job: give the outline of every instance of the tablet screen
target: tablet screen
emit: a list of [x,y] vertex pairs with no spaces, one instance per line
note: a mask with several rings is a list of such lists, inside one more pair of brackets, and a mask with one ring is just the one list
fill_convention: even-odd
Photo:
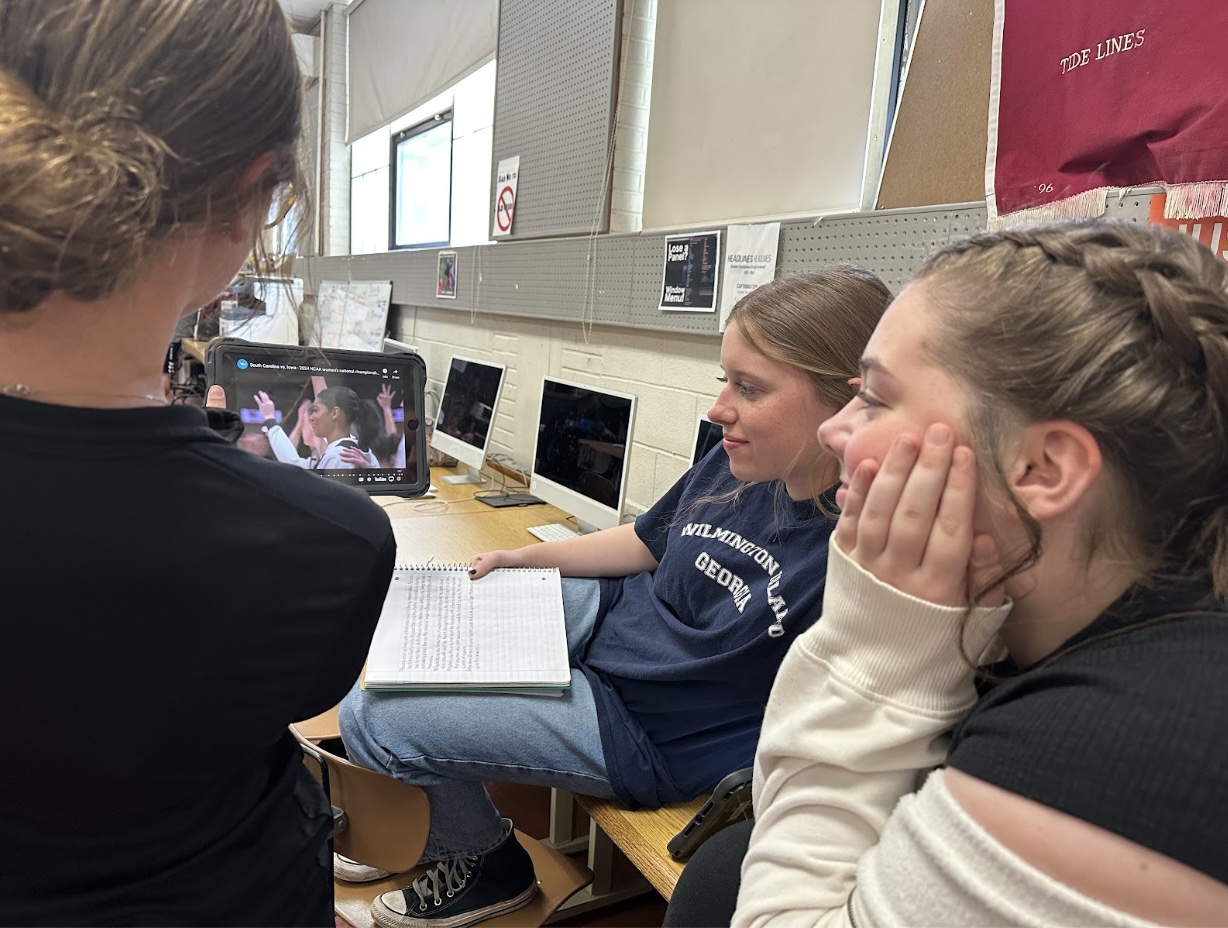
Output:
[[225,388],[228,408],[237,411],[244,428],[237,444],[244,450],[376,493],[419,495],[429,485],[423,416],[425,380],[425,366],[417,355],[392,355],[220,341],[211,347],[208,366],[209,381]]

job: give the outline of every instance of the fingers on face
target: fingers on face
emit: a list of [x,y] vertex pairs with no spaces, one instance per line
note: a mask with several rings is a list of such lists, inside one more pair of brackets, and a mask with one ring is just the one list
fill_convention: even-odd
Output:
[[877,462],[867,460],[860,463],[851,478],[835,533],[836,539],[841,548],[847,552],[852,551],[858,541],[859,519],[865,500],[878,469]]
[[975,505],[976,485],[974,461],[971,450],[965,447],[954,449],[924,557],[925,562],[940,571],[967,572],[973,544],[973,513]]
[[837,541],[846,552],[856,550],[859,556],[874,558],[885,557],[900,570],[908,571],[924,565],[963,579],[972,553],[972,520],[976,491],[975,466],[971,450],[955,446],[953,431],[944,424],[931,425],[921,440],[905,435],[897,436],[880,466],[871,461],[862,462],[852,477],[836,532]]
[[911,566],[921,563],[933,535],[939,529],[938,516],[950,475],[953,450],[953,433],[948,426],[937,424],[929,427],[917,451],[913,465],[907,475],[891,516],[888,532],[893,553],[904,565]]
[[894,440],[866,495],[865,500],[858,522],[857,549],[869,556],[878,556],[885,549],[891,534],[893,520],[918,457],[919,449],[917,441],[911,436],[901,435]]

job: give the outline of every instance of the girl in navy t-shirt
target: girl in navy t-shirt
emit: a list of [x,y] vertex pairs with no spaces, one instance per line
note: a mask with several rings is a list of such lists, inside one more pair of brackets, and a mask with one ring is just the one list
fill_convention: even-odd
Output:
[[[439,863],[410,887],[377,898],[372,913],[381,925],[401,927],[442,919],[455,928],[525,905],[533,895],[533,867],[488,798],[482,779],[540,784],[619,800],[635,808],[690,799],[711,789],[726,773],[751,765],[770,687],[789,643],[819,616],[839,465],[817,442],[817,427],[851,398],[862,350],[892,294],[866,270],[844,267],[766,284],[739,301],[731,314],[721,347],[722,387],[708,415],[724,429],[724,440],[634,523],[564,541],[475,555],[470,565],[474,582],[498,567],[558,567],[566,578],[563,591],[573,669],[570,689],[561,697],[352,692],[342,705],[342,730],[350,757],[426,789],[431,803],[431,833],[424,858]],[[351,877],[377,876],[341,859],[337,870]]]

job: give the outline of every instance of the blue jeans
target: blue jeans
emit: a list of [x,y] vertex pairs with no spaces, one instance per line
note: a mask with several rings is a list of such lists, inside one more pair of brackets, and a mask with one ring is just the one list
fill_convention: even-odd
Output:
[[486,853],[498,845],[504,836],[502,820],[485,789],[483,779],[546,786],[606,798],[614,798],[603,753],[594,698],[585,675],[574,667],[574,660],[592,635],[599,604],[599,583],[592,579],[563,579],[562,590],[569,651],[573,664],[570,688],[560,697],[468,693],[373,692],[353,689],[341,703],[340,722],[346,750],[353,761],[424,789],[430,801],[431,828],[423,860],[442,860]]

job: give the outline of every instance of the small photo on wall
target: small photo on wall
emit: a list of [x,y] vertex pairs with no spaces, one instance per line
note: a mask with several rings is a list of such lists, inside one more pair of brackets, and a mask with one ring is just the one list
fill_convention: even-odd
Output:
[[443,251],[438,253],[438,270],[436,294],[437,298],[444,298],[455,299],[457,284],[457,253],[453,251]]

